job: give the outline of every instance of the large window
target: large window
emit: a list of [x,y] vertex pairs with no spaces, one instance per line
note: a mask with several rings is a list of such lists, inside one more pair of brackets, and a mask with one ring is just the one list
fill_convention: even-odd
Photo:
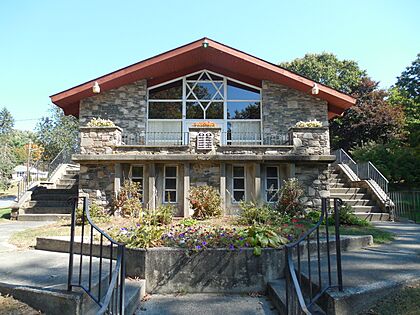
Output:
[[164,203],[176,203],[177,201],[177,166],[165,166],[164,171]]
[[242,166],[233,166],[233,183],[232,187],[233,193],[233,202],[236,203],[240,201],[245,199],[245,168]]
[[[259,88],[204,70],[178,79],[149,88],[148,93],[148,132],[152,134],[175,132],[173,133],[188,132],[189,122],[200,120],[214,120],[221,125],[223,131],[226,135],[223,140],[228,144],[234,143],[247,144],[256,144],[261,142],[261,93]],[[165,128],[161,129],[164,124]]]

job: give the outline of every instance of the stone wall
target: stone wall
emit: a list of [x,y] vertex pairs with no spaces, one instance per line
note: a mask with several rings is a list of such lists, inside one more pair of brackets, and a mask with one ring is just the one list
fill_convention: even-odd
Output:
[[317,99],[317,98],[294,89],[268,81],[262,81],[262,108],[263,130],[264,135],[275,135],[281,133],[286,134],[289,128],[295,125],[296,122],[301,121],[317,120],[323,123],[326,127],[328,123],[328,111],[327,102]]
[[80,114],[79,118],[81,126],[85,126],[92,118],[97,117],[111,120],[118,126],[122,128],[125,132],[133,134],[146,130],[147,110],[147,104],[146,100],[147,94],[147,84],[146,80],[141,80],[131,84],[122,86],[118,88],[103,92],[91,97],[82,100],[80,104]]
[[299,180],[300,184],[304,187],[305,192],[305,196],[301,200],[307,207],[321,209],[321,198],[325,197],[326,198],[330,196],[329,187],[329,168],[328,164],[296,164],[295,171],[295,177]]
[[121,135],[122,131],[121,128],[114,126],[116,127],[81,127],[80,130],[80,154],[112,154],[114,145],[121,145]]
[[108,207],[112,205],[112,201],[114,197],[114,190],[115,168],[114,164],[80,164],[79,189],[79,194],[81,197],[85,196],[89,196],[90,199],[95,201],[98,205],[102,205]]
[[289,133],[291,137],[293,145],[292,153],[296,155],[330,155],[330,150],[329,131],[328,127],[322,127],[320,128],[290,128]]
[[194,187],[202,185],[206,185],[214,187],[219,190],[220,186],[220,163],[197,162],[199,163],[190,163],[190,185]]

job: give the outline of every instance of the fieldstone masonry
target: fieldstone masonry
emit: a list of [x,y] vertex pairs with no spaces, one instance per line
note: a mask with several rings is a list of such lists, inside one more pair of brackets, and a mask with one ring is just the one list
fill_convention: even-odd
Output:
[[81,154],[112,154],[114,145],[121,145],[122,129],[116,126],[114,127],[80,127],[80,137],[81,141],[80,146],[80,150]]
[[329,135],[329,131],[328,127],[322,127],[320,128],[290,128],[289,133],[292,140],[293,146],[293,154],[300,155],[330,155]]
[[95,201],[99,205],[106,206],[110,206],[114,197],[114,190],[115,168],[113,164],[98,164],[96,165],[89,164],[80,166],[79,189],[79,196],[89,196],[90,199]]
[[327,102],[317,99],[317,98],[294,89],[268,81],[262,81],[262,109],[263,131],[265,136],[271,135],[275,136],[279,134],[286,134],[291,126],[293,126],[299,121],[307,121],[315,119],[323,123],[326,127],[328,123],[328,113]]
[[146,80],[141,80],[131,84],[100,93],[96,95],[82,100],[80,104],[80,112],[79,117],[80,125],[84,126],[93,118],[98,118],[109,119],[124,130],[125,133],[134,134],[146,130],[147,112],[147,84]]
[[321,205],[321,198],[326,198],[330,196],[329,187],[329,168],[327,164],[297,164],[295,171],[295,176],[301,184],[305,189],[305,196],[301,200],[307,207],[320,209]]

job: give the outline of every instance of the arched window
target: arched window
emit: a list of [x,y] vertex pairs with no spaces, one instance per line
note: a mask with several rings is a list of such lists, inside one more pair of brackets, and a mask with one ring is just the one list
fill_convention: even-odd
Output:
[[191,123],[202,120],[211,120],[220,125],[223,133],[222,142],[229,144],[229,142],[255,144],[261,142],[261,92],[259,88],[209,71],[205,70],[152,87],[148,89],[148,132],[177,133],[187,132]]

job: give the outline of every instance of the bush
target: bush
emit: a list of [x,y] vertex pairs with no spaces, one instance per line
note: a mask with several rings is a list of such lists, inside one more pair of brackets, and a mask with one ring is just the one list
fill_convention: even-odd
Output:
[[161,205],[156,209],[148,212],[145,221],[155,225],[158,224],[163,225],[170,224],[172,221],[175,208],[173,205]]
[[[369,226],[370,224],[369,222],[363,219],[357,217],[353,212],[352,208],[348,204],[344,203],[341,207],[339,211],[339,220],[341,225],[350,225],[365,226]],[[309,220],[314,224],[318,222],[321,215],[321,211],[317,210],[313,210],[306,214],[305,218]],[[335,225],[335,220],[334,215],[335,214],[331,213],[328,218],[328,225]],[[325,217],[323,223],[325,225]]]
[[284,223],[290,221],[289,215],[283,215],[277,211],[269,204],[258,205],[254,202],[249,202],[241,201],[240,204],[241,212],[238,220],[240,224],[265,224],[276,225]]
[[222,212],[221,205],[221,198],[219,192],[215,188],[208,186],[201,186],[197,187],[193,187],[190,189],[189,196],[190,205],[194,211],[193,218],[203,219],[211,217],[220,216]]
[[114,127],[115,125],[111,120],[103,119],[99,118],[92,118],[87,124],[88,127]]
[[180,219],[179,224],[185,227],[190,227],[195,225],[199,222],[198,221],[192,218],[185,218],[181,220]]
[[[94,203],[92,203],[89,208],[89,210],[90,216],[93,221],[93,223],[102,223],[110,221],[110,216],[104,208]],[[84,221],[86,225],[88,222],[87,218],[85,213],[83,213],[83,208],[78,207],[76,210],[76,224],[81,226],[82,222],[82,214],[84,214]]]
[[278,200],[276,204],[276,209],[279,213],[283,215],[287,215],[291,217],[299,217],[303,216],[304,208],[303,204],[300,202],[300,198],[303,196],[304,192],[303,188],[300,185],[297,179],[293,178],[283,182],[283,185],[278,193]]
[[122,228],[116,231],[112,231],[111,234],[112,237],[119,242],[125,243],[127,247],[132,248],[146,248],[158,246],[161,244],[161,239],[164,232],[164,228],[160,226],[156,225],[142,224],[138,224],[130,228]]
[[141,196],[140,191],[141,187],[139,183],[134,182],[126,180],[120,190],[117,197],[114,201],[114,207],[120,210],[121,216],[126,217],[131,217],[136,218],[142,215],[142,205],[140,200]]
[[274,230],[271,227],[262,225],[255,224],[240,232],[240,234],[243,238],[242,242],[250,244],[254,249],[254,255],[258,256],[261,255],[261,248],[272,247],[277,248],[281,245],[285,244],[289,241],[287,239],[281,236]]

